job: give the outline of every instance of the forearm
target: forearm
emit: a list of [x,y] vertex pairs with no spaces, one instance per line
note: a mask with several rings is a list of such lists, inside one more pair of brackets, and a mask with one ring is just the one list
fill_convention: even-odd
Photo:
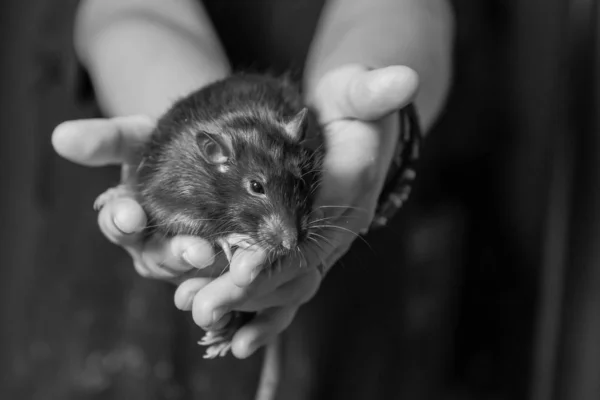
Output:
[[154,117],[160,116],[173,101],[195,89],[228,75],[231,71],[228,62],[208,17],[197,1],[189,0],[85,0],[81,2],[76,22],[75,37],[75,46],[80,59],[89,72],[102,110],[109,116],[144,114]]
[[441,111],[450,85],[452,61],[451,56],[454,24],[452,12],[447,1],[443,0],[330,0],[324,9],[309,56],[305,76],[305,84],[309,96],[316,83],[323,74],[332,69],[348,63],[356,63],[376,68],[392,65],[405,65],[411,67],[419,74],[420,84],[419,91],[415,100],[425,131],[431,126]]

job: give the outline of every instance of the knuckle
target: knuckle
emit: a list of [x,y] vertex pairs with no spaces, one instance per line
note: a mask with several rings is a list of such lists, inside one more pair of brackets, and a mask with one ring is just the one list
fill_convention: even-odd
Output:
[[170,268],[166,264],[155,259],[153,255],[144,252],[141,257],[145,266],[144,270],[148,273],[143,277],[149,277],[155,279],[171,279],[178,275],[178,273]]

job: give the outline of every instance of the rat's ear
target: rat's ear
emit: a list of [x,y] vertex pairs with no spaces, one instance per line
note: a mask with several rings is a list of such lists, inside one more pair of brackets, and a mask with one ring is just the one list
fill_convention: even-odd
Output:
[[308,109],[305,107],[295,115],[292,119],[287,122],[285,126],[285,130],[289,137],[297,142],[301,142],[305,138],[308,126]]
[[201,155],[205,161],[211,164],[221,164],[225,163],[231,159],[233,153],[231,139],[226,135],[216,135],[203,131],[197,133],[196,138]]

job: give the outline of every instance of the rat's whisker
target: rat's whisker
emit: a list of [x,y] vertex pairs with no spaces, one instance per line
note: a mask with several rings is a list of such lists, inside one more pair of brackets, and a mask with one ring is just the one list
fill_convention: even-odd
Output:
[[303,251],[302,252],[298,246],[298,251],[300,259],[300,268],[302,268],[302,260],[304,260],[304,263],[307,269],[309,265],[307,258]]
[[216,219],[189,219],[189,217],[185,216],[181,216],[181,217],[176,219],[165,221],[161,223],[157,223],[149,225],[146,226],[147,229],[161,227],[171,225],[179,224],[188,222],[187,223],[186,225],[190,225],[198,222],[215,221],[219,221]]
[[319,229],[326,228],[334,229],[339,229],[349,233],[355,236],[359,236],[357,233],[347,228],[342,227],[337,225],[325,224],[320,224],[322,225],[317,225],[313,228]]
[[315,194],[320,187],[322,182],[322,181],[320,178],[313,186],[310,192],[309,191],[309,196],[311,196]]
[[320,247],[318,248],[324,252],[325,252],[325,250],[321,245],[319,241],[315,238],[313,237],[309,237],[308,240],[313,243],[317,246]]
[[323,235],[319,234],[315,232],[311,232],[312,237],[322,238],[321,239],[326,242],[325,243],[330,245],[330,246],[335,248],[336,246],[331,240]]
[[362,207],[358,207],[349,205],[323,205],[325,206],[320,206],[316,208],[313,212],[322,208],[342,208],[364,212],[369,212],[366,208]]
[[314,168],[310,170],[305,172],[301,175],[301,178],[309,174],[314,173],[323,173],[324,171],[324,169],[320,168]]
[[322,218],[315,220],[309,221],[308,225],[308,228],[312,228],[316,223],[324,221],[333,220],[337,220],[341,218],[360,218],[360,216],[356,215],[350,215],[348,216],[343,216],[345,217],[339,216],[330,216]]
[[323,224],[325,225],[320,225],[314,228],[318,228],[320,229],[325,228],[334,229],[339,229],[346,232],[351,234],[355,237],[361,239],[374,253],[374,251],[371,246],[366,240],[365,238],[353,231],[349,229],[335,225],[327,225]]

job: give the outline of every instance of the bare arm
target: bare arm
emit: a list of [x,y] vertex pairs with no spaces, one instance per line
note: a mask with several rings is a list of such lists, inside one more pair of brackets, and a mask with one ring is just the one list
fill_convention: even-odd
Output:
[[199,87],[230,74],[230,67],[213,27],[200,2],[192,0],[83,0],[78,11],[75,32],[75,44],[78,55],[84,65],[89,70],[102,109],[109,116],[140,114],[159,117],[173,101]]
[[376,68],[392,65],[407,65],[419,73],[420,87],[416,101],[425,129],[430,127],[441,111],[449,88],[451,75],[451,53],[453,38],[454,21],[450,6],[446,0],[330,0],[326,5],[313,43],[307,66],[307,79],[306,83],[309,94],[323,74],[332,69],[348,63],[356,63]]

